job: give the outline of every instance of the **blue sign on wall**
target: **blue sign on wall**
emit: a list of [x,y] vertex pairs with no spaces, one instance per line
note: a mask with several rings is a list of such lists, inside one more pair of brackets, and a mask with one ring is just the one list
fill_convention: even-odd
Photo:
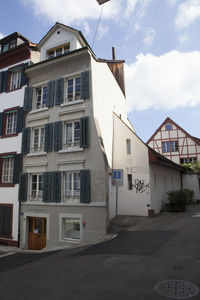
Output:
[[117,184],[121,186],[123,185],[123,170],[121,169],[113,169],[112,174],[112,182],[113,184]]

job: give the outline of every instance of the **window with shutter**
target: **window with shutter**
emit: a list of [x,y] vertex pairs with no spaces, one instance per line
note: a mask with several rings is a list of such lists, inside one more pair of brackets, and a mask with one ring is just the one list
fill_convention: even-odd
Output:
[[61,79],[56,80],[56,95],[55,104],[58,105],[62,104],[64,99],[63,100],[64,96],[64,78],[59,78]]
[[55,202],[57,203],[61,202],[61,172],[57,171],[58,172],[52,172],[52,187],[51,198],[51,202]]
[[43,152],[44,150],[44,143],[45,131],[45,127],[43,126],[39,127],[35,127],[31,129],[31,152]]
[[85,148],[89,147],[90,143],[90,122],[89,117],[84,117],[80,119],[80,147]]
[[80,201],[80,171],[68,171],[70,172],[65,172],[63,173],[64,185],[64,199],[63,197],[64,202],[77,203],[81,202]]
[[45,124],[45,134],[44,147],[44,151],[46,152],[50,152],[52,151],[53,141],[53,123],[47,123],[49,124]]
[[47,88],[47,101],[46,106],[48,107],[52,107],[54,105],[55,89],[55,81],[50,81],[49,83],[48,81]]
[[50,172],[44,172],[43,175],[43,202],[51,202],[51,196],[52,192],[51,194],[52,188],[52,173]]
[[4,110],[0,115],[0,135],[4,138],[12,137],[18,135],[18,133],[22,131],[23,123],[23,108],[18,107],[14,107]]
[[81,99],[88,99],[90,95],[89,90],[90,85],[89,84],[89,71],[84,71],[86,72],[82,72],[81,75]]
[[0,155],[0,186],[3,187],[14,187],[15,184],[19,183],[19,175],[21,171],[22,167],[22,156],[21,154],[11,153],[3,153],[1,154]]
[[91,199],[90,198],[90,170],[81,170],[80,173],[80,202],[83,203],[90,203]]
[[54,125],[54,151],[58,151],[62,149],[62,121],[57,121],[59,122],[55,122]]
[[31,87],[25,87],[24,97],[24,101],[23,110],[26,111],[31,111],[32,109],[32,104],[33,92],[33,88]]
[[31,128],[27,127],[23,129],[22,134],[22,151],[20,151],[24,154],[28,154],[30,151],[30,138]]

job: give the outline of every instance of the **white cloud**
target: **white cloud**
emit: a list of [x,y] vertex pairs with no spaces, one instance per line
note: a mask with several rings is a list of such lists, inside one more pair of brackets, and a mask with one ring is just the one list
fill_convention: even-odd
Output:
[[178,0],[166,0],[169,4],[170,6],[174,6],[176,4]]
[[100,23],[98,30],[98,39],[100,40],[103,36],[107,34],[109,29],[107,26],[102,26]]
[[[33,12],[38,18],[42,18],[48,21],[53,22],[59,21],[69,25],[73,24],[78,21],[83,21],[84,23],[86,19],[98,19],[100,12],[102,6],[99,6],[96,0],[46,0],[20,0],[23,5],[27,5]],[[129,18],[136,9],[137,5],[137,11],[141,18],[144,15],[149,2],[153,0],[113,0],[104,4],[102,18],[107,19],[112,19],[117,21]]]
[[146,32],[145,39],[144,37],[144,42],[147,46],[151,46],[154,40],[155,34],[156,33],[154,29],[152,28],[148,28]]
[[129,111],[134,110],[144,110],[149,108],[153,108],[157,110],[162,109],[174,109],[180,107],[195,106],[200,104],[200,81],[199,77],[200,63],[200,52],[196,51],[185,53],[181,53],[177,51],[172,51],[160,56],[155,56],[151,54],[144,55],[140,53],[136,58],[136,62],[129,65],[125,65],[125,70],[127,94],[127,102]]
[[179,29],[185,28],[192,24],[196,19],[200,18],[200,0],[188,0],[179,5],[178,9],[178,13],[175,22],[176,27]]

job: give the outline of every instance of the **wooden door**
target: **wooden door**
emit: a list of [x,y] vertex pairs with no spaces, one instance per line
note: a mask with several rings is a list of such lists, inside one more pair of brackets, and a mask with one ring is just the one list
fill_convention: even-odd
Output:
[[40,250],[46,247],[46,218],[29,217],[28,220],[28,249],[33,250]]

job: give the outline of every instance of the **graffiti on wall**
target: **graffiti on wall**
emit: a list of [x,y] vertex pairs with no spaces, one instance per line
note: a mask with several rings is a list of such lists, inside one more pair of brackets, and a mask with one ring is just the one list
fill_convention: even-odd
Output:
[[145,183],[145,180],[135,179],[135,184],[132,185],[132,187],[136,189],[136,193],[142,193],[146,191],[150,188],[150,183]]

